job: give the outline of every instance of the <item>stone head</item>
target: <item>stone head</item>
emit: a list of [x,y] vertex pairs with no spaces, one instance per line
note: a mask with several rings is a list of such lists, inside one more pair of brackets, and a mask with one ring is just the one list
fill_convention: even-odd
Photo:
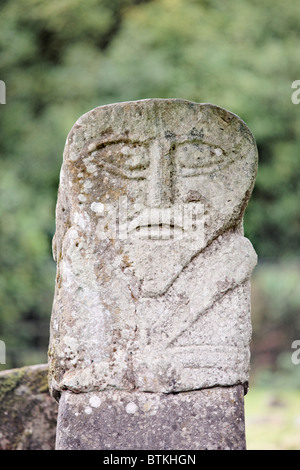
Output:
[[[71,217],[77,217],[78,226],[89,226],[94,236],[100,241],[108,240],[115,245],[122,243],[122,251],[127,253],[128,263],[143,282],[145,293],[155,295],[162,293],[190,260],[214,239],[231,229],[242,230],[243,215],[255,181],[257,160],[256,146],[251,132],[239,117],[219,107],[208,104],[199,104],[177,99],[150,99],[140,101],[120,103],[99,107],[82,116],[75,124],[68,137],[65,150],[65,171],[70,185]],[[162,274],[158,268],[161,259],[167,257],[170,261]]]

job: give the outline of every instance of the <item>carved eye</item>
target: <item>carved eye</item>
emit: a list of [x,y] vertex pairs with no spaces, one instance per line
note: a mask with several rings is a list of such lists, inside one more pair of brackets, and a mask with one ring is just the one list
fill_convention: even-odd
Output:
[[232,162],[233,158],[229,159],[222,148],[200,143],[184,143],[179,145],[178,146],[176,152],[176,158],[179,175],[185,177],[213,173],[223,168]]
[[126,146],[122,148],[121,153],[124,159],[124,168],[133,171],[146,169],[149,165],[149,156],[144,147],[140,146],[133,147],[131,146]]
[[120,142],[116,143],[111,143],[97,149],[93,154],[94,157],[99,165],[101,166],[107,171],[120,177],[132,179],[145,179],[146,177],[147,169],[149,165],[149,154],[146,146],[142,144],[124,142]]

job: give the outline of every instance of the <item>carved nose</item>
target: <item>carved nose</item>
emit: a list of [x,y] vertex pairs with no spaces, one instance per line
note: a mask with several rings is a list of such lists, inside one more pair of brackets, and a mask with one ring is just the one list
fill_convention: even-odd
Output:
[[172,203],[172,186],[171,157],[168,149],[156,142],[150,147],[150,172],[148,181],[147,202],[148,207],[169,207]]

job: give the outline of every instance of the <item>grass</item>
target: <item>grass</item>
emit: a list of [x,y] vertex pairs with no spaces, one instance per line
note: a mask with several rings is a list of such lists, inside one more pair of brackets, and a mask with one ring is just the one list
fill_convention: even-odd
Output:
[[266,388],[250,388],[245,398],[246,441],[248,450],[300,450],[300,390],[296,389],[286,390]]

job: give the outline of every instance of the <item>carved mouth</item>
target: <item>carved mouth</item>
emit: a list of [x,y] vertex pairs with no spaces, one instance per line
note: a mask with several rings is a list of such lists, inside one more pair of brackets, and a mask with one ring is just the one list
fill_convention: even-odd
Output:
[[169,208],[148,208],[143,211],[128,224],[128,235],[134,239],[151,240],[169,240],[182,239],[201,227],[201,222],[198,227],[199,222],[203,221],[201,217],[199,220],[199,205],[197,202],[197,206],[191,205],[185,205]]
[[182,218],[176,218],[170,209],[152,208],[145,210],[129,224],[129,235],[135,238],[155,240],[166,240],[183,237],[184,229],[182,225]]
[[183,237],[184,231],[183,227],[172,224],[168,224],[158,223],[160,224],[155,224],[139,225],[133,230],[129,233],[133,236],[141,239],[162,240],[174,239]]

